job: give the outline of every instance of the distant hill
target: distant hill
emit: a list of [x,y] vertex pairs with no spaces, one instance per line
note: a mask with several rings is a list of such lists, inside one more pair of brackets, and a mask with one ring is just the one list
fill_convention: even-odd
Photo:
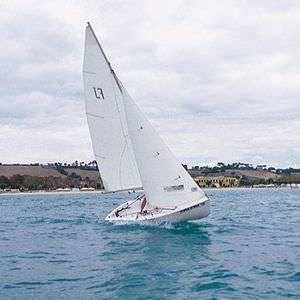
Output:
[[[54,189],[64,187],[91,187],[99,189],[104,187],[95,160],[87,164],[76,161],[72,164],[62,163],[50,163],[46,165],[42,165],[37,163],[28,165],[24,164],[0,164],[0,189],[12,188],[31,189]],[[236,163],[229,165],[225,165],[219,162],[217,167],[200,167],[196,166],[189,170],[185,164],[184,166],[193,177],[202,176],[225,176],[238,178],[240,186],[252,186],[256,184],[274,184],[281,185],[295,183],[300,183],[300,169],[291,169],[293,168],[284,169],[266,168],[264,165],[256,168],[246,164]]]
[[37,164],[31,165],[19,165],[0,165],[0,190],[18,189],[22,191],[31,190],[54,190],[58,188],[89,188],[102,189],[103,185],[98,170],[87,166],[76,166],[64,167],[60,165],[41,165]]
[[64,170],[70,175],[72,173],[74,173],[80,176],[84,179],[84,178],[88,177],[92,179],[98,178],[100,177],[99,172],[98,170],[89,170],[77,168],[65,168]]
[[[57,177],[63,177],[63,178],[67,177],[73,173],[83,178],[89,177],[90,179],[100,178],[98,170],[83,170],[79,168],[58,168],[39,165],[38,166],[26,165],[0,165],[0,176],[10,177],[14,175],[26,175],[42,177],[46,177],[50,176]],[[58,170],[64,170],[66,174],[64,174]]]
[[224,174],[225,174],[229,176],[244,176],[248,178],[269,179],[273,179],[274,180],[280,178],[280,175],[270,172],[266,170],[246,170],[228,169],[230,170],[226,170]]
[[57,177],[66,177],[66,176],[62,174],[55,169],[44,166],[40,166],[20,165],[0,165],[0,176],[10,177],[14,175],[26,175],[42,177],[46,177],[50,176]]
[[279,176],[281,175],[265,170],[258,170],[254,169],[252,170],[232,169],[227,169],[222,172],[202,172],[199,170],[188,170],[191,175],[194,176],[204,175],[219,176],[226,176],[241,177],[245,177],[249,179],[262,179],[266,180],[269,179],[275,180],[281,177]]

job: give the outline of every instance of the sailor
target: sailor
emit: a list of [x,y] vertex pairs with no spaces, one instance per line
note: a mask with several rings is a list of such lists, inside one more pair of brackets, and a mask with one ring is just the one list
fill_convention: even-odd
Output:
[[144,211],[144,209],[147,203],[147,201],[146,197],[144,197],[141,203],[141,207],[140,214],[147,213],[147,211]]

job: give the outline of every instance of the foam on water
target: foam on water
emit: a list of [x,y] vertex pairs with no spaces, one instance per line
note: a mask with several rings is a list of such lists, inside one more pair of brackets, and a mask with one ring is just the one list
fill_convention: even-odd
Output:
[[277,189],[263,190],[218,190],[210,192],[212,208],[210,217],[199,221],[179,223],[155,223],[151,222],[135,223],[112,223],[104,221],[105,216],[117,205],[131,199],[129,194],[111,195],[84,194],[74,195],[44,195],[12,196],[6,195],[0,197],[0,299],[211,299],[276,299],[289,298],[300,299],[300,233],[299,229],[300,211],[300,190]]

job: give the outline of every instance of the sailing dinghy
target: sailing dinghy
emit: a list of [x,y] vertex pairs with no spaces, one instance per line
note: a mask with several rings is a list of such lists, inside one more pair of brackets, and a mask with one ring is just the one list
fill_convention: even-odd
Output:
[[86,112],[94,153],[106,192],[114,192],[143,190],[144,194],[115,208],[105,219],[109,221],[143,221],[147,220],[170,221],[185,221],[203,218],[209,215],[210,209],[209,199],[176,159],[130,96],[126,89],[116,75],[99,42],[89,22],[86,28],[83,73]]

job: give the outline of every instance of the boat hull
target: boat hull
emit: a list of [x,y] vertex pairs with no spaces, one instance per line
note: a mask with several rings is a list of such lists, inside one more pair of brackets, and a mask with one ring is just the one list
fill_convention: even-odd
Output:
[[[107,216],[105,220],[115,222],[125,222],[132,221],[139,222],[144,221],[179,222],[193,220],[201,219],[207,217],[210,213],[210,201],[206,198],[200,202],[189,205],[185,205],[177,208],[171,211],[165,211],[160,213],[156,213],[140,214],[138,208],[139,210],[139,204],[133,204],[133,208],[129,205],[135,201],[126,202],[115,209]],[[126,213],[122,214],[122,215],[117,212],[129,206],[130,207]]]

